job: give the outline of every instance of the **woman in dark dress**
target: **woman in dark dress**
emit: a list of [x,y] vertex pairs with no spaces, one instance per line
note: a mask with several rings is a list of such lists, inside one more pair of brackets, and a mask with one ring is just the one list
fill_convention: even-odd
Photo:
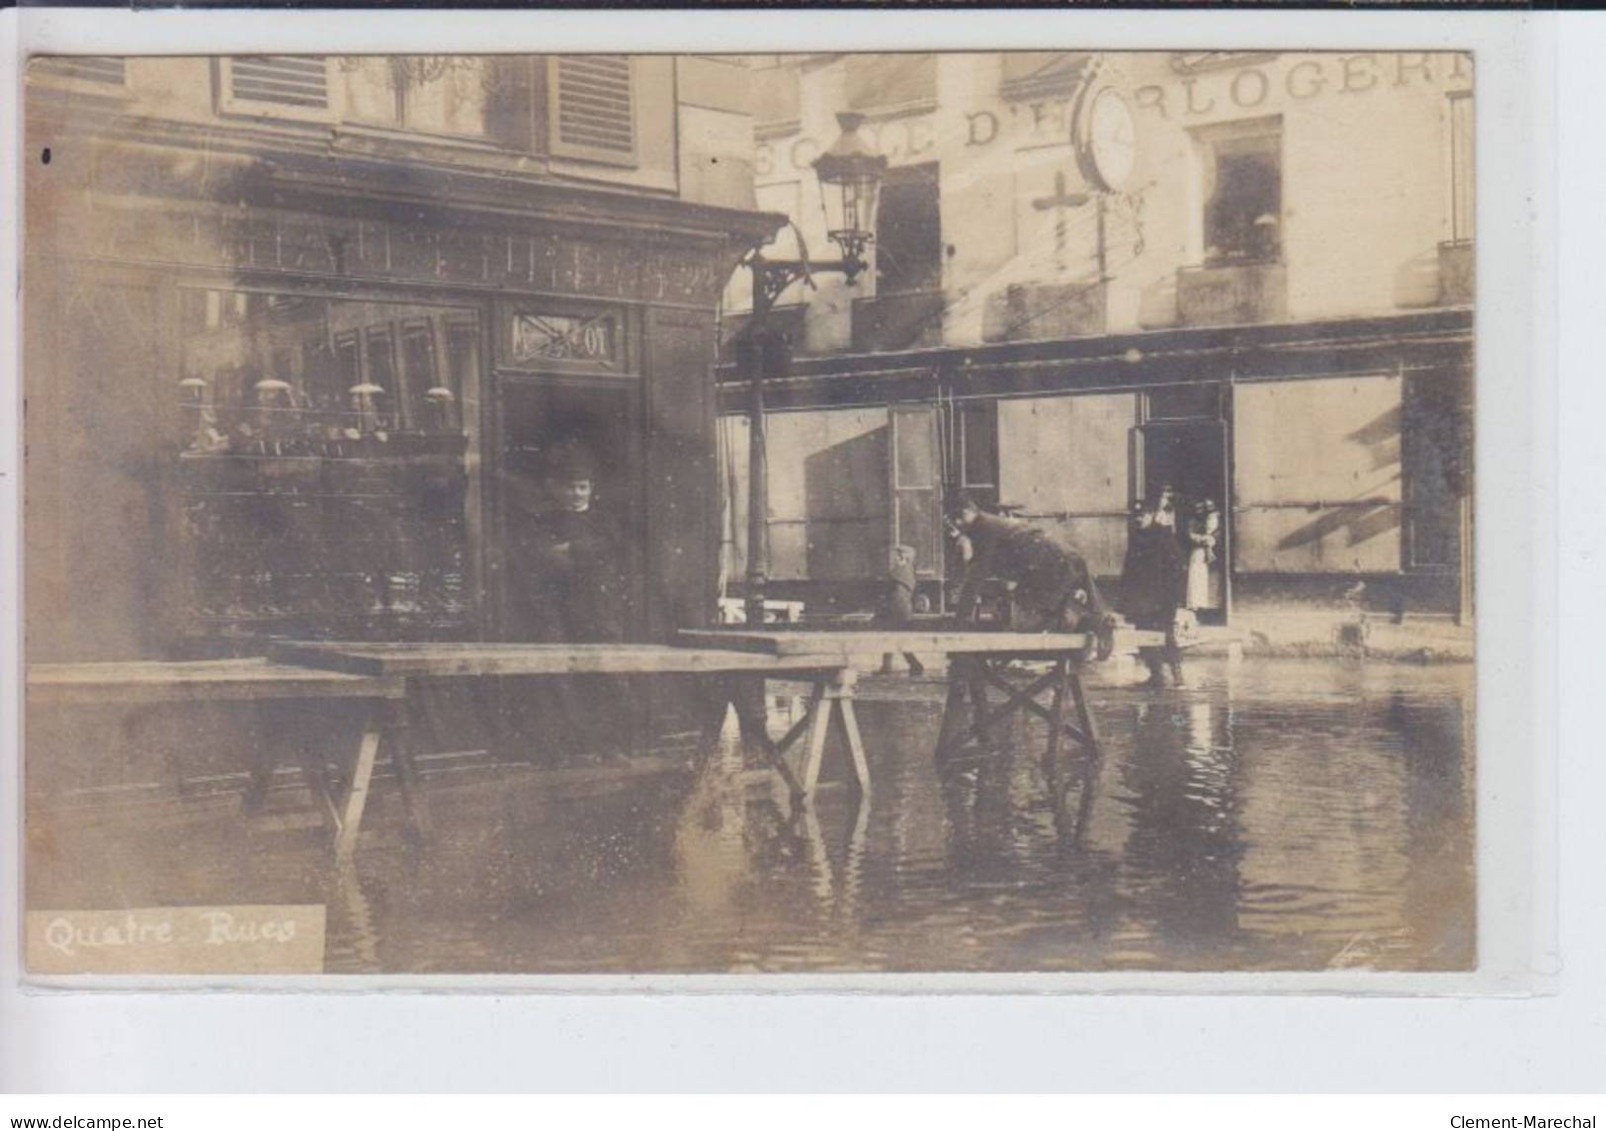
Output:
[[1164,686],[1164,668],[1169,667],[1176,685],[1182,685],[1181,656],[1173,632],[1177,609],[1182,604],[1185,565],[1177,535],[1174,490],[1164,485],[1152,506],[1135,505],[1121,580],[1122,611],[1135,627],[1166,633],[1167,640],[1163,648],[1145,649],[1140,653],[1150,669],[1150,685]]

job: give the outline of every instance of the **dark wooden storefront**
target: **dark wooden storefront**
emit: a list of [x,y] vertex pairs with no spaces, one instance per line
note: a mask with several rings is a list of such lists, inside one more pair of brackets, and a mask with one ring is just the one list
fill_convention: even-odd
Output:
[[[716,300],[739,254],[774,230],[773,218],[670,199],[467,171],[294,153],[198,155],[153,138],[57,138],[53,163],[32,165],[27,190],[25,326],[27,647],[30,661],[166,658],[260,650],[264,637],[493,638],[503,634],[504,535],[536,473],[532,462],[560,431],[579,430],[597,447],[601,496],[626,526],[640,591],[631,611],[630,635],[644,640],[711,619],[719,539],[712,380]],[[353,380],[380,390],[361,406],[348,394]]]

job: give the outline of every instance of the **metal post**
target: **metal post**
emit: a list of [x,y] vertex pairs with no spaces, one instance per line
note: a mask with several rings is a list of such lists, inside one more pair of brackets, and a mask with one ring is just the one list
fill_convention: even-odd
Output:
[[749,423],[750,439],[748,477],[749,481],[746,593],[747,624],[753,627],[764,624],[764,603],[769,571],[767,457],[765,432],[764,373],[766,365],[765,344],[761,331],[751,339],[745,354],[749,368],[750,401],[749,406]]

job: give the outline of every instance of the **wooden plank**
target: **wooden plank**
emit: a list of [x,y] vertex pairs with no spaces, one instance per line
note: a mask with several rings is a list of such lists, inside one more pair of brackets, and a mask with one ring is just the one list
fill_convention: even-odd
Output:
[[791,654],[781,658],[733,649],[687,648],[653,644],[539,644],[455,643],[442,644],[287,643],[274,645],[274,658],[370,676],[443,677],[591,674],[701,674],[746,672],[784,677],[838,669],[846,662],[835,654],[816,656]]
[[[683,630],[677,638],[688,647],[734,649],[779,657],[810,656],[835,656],[843,658],[892,652],[933,653],[956,655],[1006,654],[1026,656],[1063,654],[1085,650],[1090,644],[1088,634],[902,630],[888,631],[830,631],[780,630],[769,632],[746,630]],[[1116,653],[1133,652],[1142,647],[1162,645],[1164,633],[1122,629],[1116,635]]]
[[243,659],[176,663],[145,661],[30,665],[27,678],[29,704],[89,705],[111,702],[204,702],[331,698],[400,698],[404,693],[403,681],[274,662],[264,657]]

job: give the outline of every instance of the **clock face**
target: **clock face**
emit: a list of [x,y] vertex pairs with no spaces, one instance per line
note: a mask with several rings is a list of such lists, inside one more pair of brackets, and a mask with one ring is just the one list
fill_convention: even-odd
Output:
[[1107,87],[1095,94],[1085,113],[1084,150],[1090,172],[1103,188],[1110,191],[1119,191],[1129,180],[1136,162],[1136,128],[1134,116],[1127,100],[1114,87]]

